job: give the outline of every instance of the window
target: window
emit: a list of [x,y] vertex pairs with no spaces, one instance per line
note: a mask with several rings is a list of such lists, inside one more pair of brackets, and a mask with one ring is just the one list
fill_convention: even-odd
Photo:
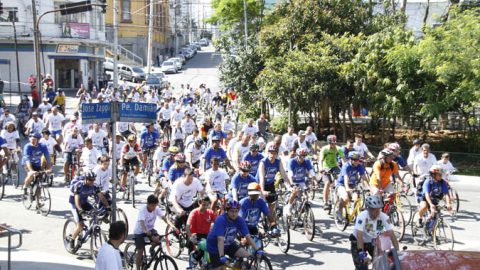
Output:
[[16,23],[17,21],[18,23],[18,8],[16,7],[4,7],[4,12],[0,17],[0,22],[12,22],[14,19]]
[[131,0],[122,0],[121,3],[121,18],[122,22],[131,22]]

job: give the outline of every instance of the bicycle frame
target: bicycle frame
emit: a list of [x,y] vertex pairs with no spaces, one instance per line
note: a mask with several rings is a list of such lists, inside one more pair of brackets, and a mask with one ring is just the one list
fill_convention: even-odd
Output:
[[[353,190],[352,193],[352,198],[353,196],[353,192],[357,193],[357,199],[353,202],[354,204],[353,210],[354,211],[350,212],[350,207],[346,206],[346,211],[349,223],[353,223],[358,213],[360,213],[361,207],[361,202],[360,191],[358,190]],[[350,204],[352,203],[351,201]]]

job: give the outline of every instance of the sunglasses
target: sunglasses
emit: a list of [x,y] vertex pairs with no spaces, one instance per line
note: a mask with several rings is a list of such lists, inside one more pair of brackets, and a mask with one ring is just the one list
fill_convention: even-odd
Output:
[[351,159],[349,160],[358,162],[360,160],[358,159]]
[[95,179],[86,179],[86,180],[91,182],[95,181]]

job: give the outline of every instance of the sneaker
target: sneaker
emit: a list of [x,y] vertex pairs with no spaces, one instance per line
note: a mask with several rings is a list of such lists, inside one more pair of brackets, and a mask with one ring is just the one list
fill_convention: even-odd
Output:
[[416,222],[418,223],[416,224],[418,228],[423,228],[424,226],[423,221],[424,220],[420,219]]
[[25,196],[28,195],[28,189],[27,188],[23,188],[24,194]]
[[331,205],[329,203],[325,203],[324,208],[322,208],[326,211],[332,210],[331,209]]
[[68,242],[69,240],[69,246],[71,250],[75,249],[75,240],[73,239],[69,236]]
[[336,214],[338,221],[343,221],[343,217],[341,212],[342,211],[338,210],[337,209]]

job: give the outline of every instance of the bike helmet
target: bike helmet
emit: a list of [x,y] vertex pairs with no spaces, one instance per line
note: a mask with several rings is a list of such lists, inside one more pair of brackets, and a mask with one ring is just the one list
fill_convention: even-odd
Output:
[[421,140],[420,139],[416,139],[413,141],[413,145],[420,145],[421,144]]
[[382,158],[393,157],[393,155],[394,155],[392,151],[388,149],[384,149],[379,153],[378,157],[379,159]]
[[251,163],[248,161],[243,161],[241,162],[239,167],[241,171],[243,171],[250,172],[251,168]]
[[240,206],[239,202],[232,199],[228,199],[228,200],[225,204],[225,210],[227,211],[231,209],[239,209],[240,207]]
[[167,140],[163,140],[161,143],[161,147],[169,147],[170,146],[170,142]]
[[128,136],[128,140],[129,142],[132,141],[136,141],[136,136],[133,134],[132,134]]
[[199,145],[203,145],[204,142],[202,138],[198,138],[195,140],[195,144]]
[[96,177],[96,176],[95,172],[94,172],[90,170],[85,173],[85,178],[88,179],[95,179]]
[[216,135],[214,136],[213,136],[211,140],[212,142],[216,141],[220,141],[221,140],[220,136]]
[[268,148],[268,152],[277,152],[277,154],[279,150],[278,147],[274,144],[270,145]]
[[442,169],[439,165],[435,164],[436,165],[432,165],[429,170],[430,173],[433,174],[442,173]]
[[388,145],[388,149],[392,151],[399,151],[400,149],[400,145],[397,143],[391,143]]
[[42,135],[40,133],[36,132],[33,132],[29,134],[29,137],[37,138],[38,139],[42,138]]
[[250,151],[257,151],[261,148],[260,147],[258,144],[254,143],[252,143],[249,148]]
[[355,151],[350,151],[348,154],[348,158],[351,159],[360,159],[360,155],[359,152]]
[[296,150],[296,154],[299,156],[306,156],[308,153],[308,149],[304,148],[299,148]]
[[248,195],[260,195],[261,193],[261,188],[259,184],[255,182],[253,182],[248,185]]
[[335,144],[337,142],[337,138],[336,135],[328,135],[327,138],[327,142],[330,144]]
[[185,158],[186,159],[184,154],[183,153],[179,153],[177,154],[176,154],[174,158],[175,162],[185,162]]
[[366,198],[365,204],[367,208],[376,209],[384,207],[382,201],[380,197],[376,195],[371,195]]
[[179,152],[179,148],[175,146],[170,146],[168,150],[171,154],[175,154]]

